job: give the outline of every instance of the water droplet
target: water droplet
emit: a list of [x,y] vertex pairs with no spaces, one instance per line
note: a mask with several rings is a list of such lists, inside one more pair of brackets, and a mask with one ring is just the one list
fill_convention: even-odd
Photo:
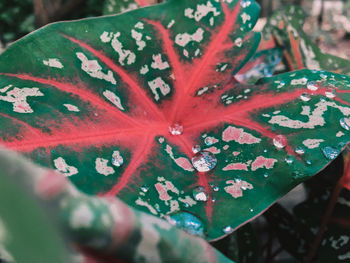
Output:
[[119,151],[114,151],[112,157],[112,164],[115,166],[120,167],[123,163],[124,161],[122,156],[121,156]]
[[291,164],[294,162],[294,157],[290,155],[288,155],[285,159],[286,163],[290,165]]
[[251,209],[250,208],[250,212],[253,212],[255,210]]
[[265,178],[269,177],[269,175],[270,174],[266,173],[264,175]]
[[322,151],[323,153],[327,159],[332,160],[334,159],[339,155],[340,151],[331,147],[328,146],[322,149]]
[[192,214],[184,211],[179,212],[168,216],[166,218],[169,223],[183,229],[188,233],[194,235],[204,237],[204,234],[205,230],[203,222],[198,218]]
[[212,198],[212,202],[216,202],[216,198]]
[[284,148],[287,144],[287,140],[285,136],[283,135],[278,135],[273,139],[273,143],[276,148],[280,149]]
[[196,154],[197,153],[201,151],[201,149],[200,145],[196,145],[192,147],[192,152]]
[[141,189],[141,191],[145,193],[148,192],[149,188],[150,187],[144,186],[143,186],[139,189]]
[[331,90],[325,92],[326,97],[332,99],[336,97],[335,93],[335,89],[331,89]]
[[192,159],[192,164],[195,169],[200,172],[207,172],[211,170],[216,166],[217,162],[217,160],[215,156],[211,152],[203,151],[199,151]]
[[305,102],[306,102],[311,100],[311,96],[307,93],[303,93],[300,97],[301,100]]
[[350,130],[350,118],[342,118],[341,117],[340,122],[341,127],[345,129],[346,130]]
[[233,232],[233,228],[231,226],[227,226],[223,228],[223,232],[227,234]]
[[213,191],[217,191],[215,192],[219,191],[219,187],[218,186],[214,186],[213,189]]
[[302,155],[306,152],[305,151],[302,147],[297,147],[295,150],[296,153],[300,155]]
[[311,90],[309,91],[314,91],[318,90],[318,88],[315,84],[315,82],[309,82],[307,85],[307,89]]
[[209,196],[205,191],[204,187],[201,186],[197,186],[193,191],[193,196],[196,201],[200,201],[204,202],[208,200]]
[[306,164],[311,165],[313,163],[309,160],[306,160]]
[[217,140],[213,137],[206,137],[204,141],[207,146],[210,146],[214,144]]
[[169,132],[173,135],[181,135],[183,132],[183,126],[179,124],[175,123],[177,124],[175,124],[171,126],[169,126]]

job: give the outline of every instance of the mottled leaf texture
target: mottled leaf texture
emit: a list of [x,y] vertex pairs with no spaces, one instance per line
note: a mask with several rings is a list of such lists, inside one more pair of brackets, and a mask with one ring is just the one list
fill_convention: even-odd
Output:
[[320,70],[320,69],[342,74],[350,75],[350,61],[330,54],[323,53],[317,45],[313,43],[309,36],[303,31],[303,27],[306,15],[302,8],[297,6],[289,6],[284,9],[276,11],[268,20],[267,25],[265,26],[263,34],[267,36],[271,33],[278,43],[280,45],[285,49],[284,54],[285,57],[290,70],[302,69],[304,68]]
[[[12,215],[12,220],[6,221],[6,227],[1,226],[1,238],[5,237],[4,233],[10,228],[17,235],[7,236],[9,243],[22,249],[16,251],[16,262],[62,262],[102,263],[106,262],[120,263],[124,262],[147,263],[188,262],[209,263],[213,262],[224,263],[234,263],[210,246],[205,240],[190,235],[180,230],[161,219],[130,208],[118,199],[113,197],[100,197],[88,196],[78,191],[63,175],[51,170],[41,168],[11,152],[0,149],[1,185],[1,204],[7,204],[7,209],[12,200],[12,209],[6,211],[1,205],[0,216],[9,219]],[[43,206],[50,213],[61,219],[61,223],[65,230],[63,233],[69,234],[70,240],[65,243],[70,244],[84,252],[83,254],[75,254],[75,260],[61,259],[69,254],[67,253],[55,254],[63,245],[58,243],[53,246],[51,241],[55,237],[52,232],[46,233],[46,227],[49,221],[42,220],[42,216],[37,216],[37,208],[42,210]],[[17,198],[23,194],[23,186],[28,194],[23,199]],[[19,212],[17,208],[18,203],[26,204]],[[13,180],[19,182],[20,186],[13,184]],[[12,184],[6,183],[12,179]],[[38,200],[34,202],[33,196]]]
[[[350,116],[348,89],[350,81],[347,77],[325,72],[301,71],[266,79],[258,86],[233,83],[233,77],[252,56],[259,40],[259,35],[249,32],[256,22],[258,7],[253,1],[201,1],[173,0],[162,4],[144,8],[114,16],[54,24],[34,33],[11,46],[1,57],[0,67],[1,99],[1,143],[7,147],[21,152],[38,163],[55,169],[67,176],[83,192],[96,195],[117,196],[131,206],[160,217],[170,216],[170,220],[183,222],[186,214],[199,226],[192,231],[211,240],[221,237],[258,215],[297,184],[313,175],[331,161],[324,156],[333,159],[349,140],[349,131],[340,125],[340,119]],[[203,151],[195,156],[195,168],[191,162],[197,144]]]
[[140,7],[142,7],[157,3],[157,0],[105,0],[104,5],[103,14],[107,15],[116,14],[136,9]]

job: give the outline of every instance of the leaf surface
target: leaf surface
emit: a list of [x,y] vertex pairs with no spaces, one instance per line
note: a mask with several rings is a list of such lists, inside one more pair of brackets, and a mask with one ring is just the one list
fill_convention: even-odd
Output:
[[[203,225],[203,235],[208,239],[220,238],[259,214],[297,184],[313,175],[330,162],[321,151],[327,146],[334,150],[336,156],[349,140],[349,131],[340,126],[339,120],[350,115],[349,98],[350,81],[347,77],[326,72],[298,71],[263,80],[259,86],[234,83],[233,77],[252,56],[258,44],[259,35],[249,32],[255,23],[258,11],[257,3],[250,1],[173,1],[140,9],[120,15],[53,24],[23,39],[10,47],[0,58],[1,107],[0,126],[1,143],[7,147],[21,152],[42,165],[54,168],[68,177],[79,189],[89,194],[118,197],[130,205],[160,217],[185,212],[193,214]],[[194,145],[199,145],[209,159],[217,159],[217,166],[207,172],[198,172],[191,163]],[[172,135],[168,128],[177,126],[179,135]],[[299,155],[294,151],[301,146],[305,153]]]

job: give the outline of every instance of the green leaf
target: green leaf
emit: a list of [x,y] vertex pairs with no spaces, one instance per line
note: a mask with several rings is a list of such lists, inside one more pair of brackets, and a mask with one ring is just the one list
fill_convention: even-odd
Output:
[[[0,160],[2,169],[0,172],[0,263],[2,258],[7,263],[16,262],[45,262],[60,263],[69,262],[67,249],[65,248],[64,241],[58,231],[59,229],[57,225],[52,223],[33,197],[24,189],[8,178],[6,173],[4,173],[4,163]],[[12,163],[12,169],[15,169],[16,163]],[[11,164],[6,163],[7,166],[11,166]]]
[[[33,164],[11,152],[0,149],[0,166],[2,170],[0,178],[1,197],[0,215],[6,224],[6,229],[3,228],[3,220],[0,221],[0,245],[6,244],[17,262],[73,262],[68,259],[68,252],[64,251],[61,240],[56,237],[57,233],[51,229],[51,222],[43,213],[43,207],[46,212],[56,216],[70,238],[66,243],[71,244],[83,251],[90,256],[90,262],[117,262],[121,259],[127,262],[141,262],[146,263],[163,262],[234,263],[228,259],[209,245],[205,240],[187,234],[161,219],[138,211],[127,206],[116,198],[110,198],[88,196],[81,193],[62,175],[51,170],[44,169]],[[9,180],[19,182],[24,187],[20,188]],[[77,259],[86,257],[82,255],[75,255]],[[10,229],[10,236],[4,233]],[[4,247],[0,246],[0,255]]]
[[[53,24],[28,36],[11,46],[0,58],[1,109],[0,124],[1,143],[7,147],[21,152],[43,166],[54,168],[64,174],[83,192],[94,195],[117,196],[131,206],[161,217],[182,213],[191,213],[202,223],[204,237],[210,240],[222,237],[258,215],[296,185],[317,173],[331,161],[324,156],[323,149],[328,158],[335,157],[349,140],[349,131],[340,125],[340,119],[350,116],[349,99],[350,78],[326,72],[300,71],[263,79],[260,85],[235,84],[233,77],[253,55],[260,38],[259,34],[250,32],[256,21],[259,7],[253,1],[202,1],[174,0],[165,3],[128,12],[120,15]],[[203,150],[198,153],[193,152],[197,144]],[[204,9],[208,11],[205,15],[196,11]]]
[[305,14],[301,7],[295,6],[289,6],[282,10],[276,11],[268,20],[264,30],[264,35],[269,35],[270,32],[280,45],[286,50],[285,57],[290,70],[303,69],[303,68],[320,70],[320,69],[342,74],[350,75],[350,61],[333,55],[323,53],[317,45],[313,43],[307,34],[303,30],[303,26],[305,22]]

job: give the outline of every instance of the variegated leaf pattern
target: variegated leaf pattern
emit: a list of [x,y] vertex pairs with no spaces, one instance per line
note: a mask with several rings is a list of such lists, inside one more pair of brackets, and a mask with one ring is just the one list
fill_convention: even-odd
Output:
[[348,129],[341,127],[340,120],[350,116],[348,89],[350,84],[349,78],[326,72],[301,71],[264,79],[259,86],[236,84],[233,77],[252,56],[258,44],[259,34],[250,32],[256,21],[259,9],[255,2],[246,0],[205,1],[174,0],[129,12],[120,15],[54,24],[28,36],[10,47],[0,58],[1,108],[1,144],[21,152],[42,165],[53,168],[65,175],[81,190],[89,194],[118,197],[130,205],[157,216],[180,222],[189,217],[199,226],[194,232],[208,239],[220,238],[259,214],[293,187],[323,168],[344,146],[349,139]]

